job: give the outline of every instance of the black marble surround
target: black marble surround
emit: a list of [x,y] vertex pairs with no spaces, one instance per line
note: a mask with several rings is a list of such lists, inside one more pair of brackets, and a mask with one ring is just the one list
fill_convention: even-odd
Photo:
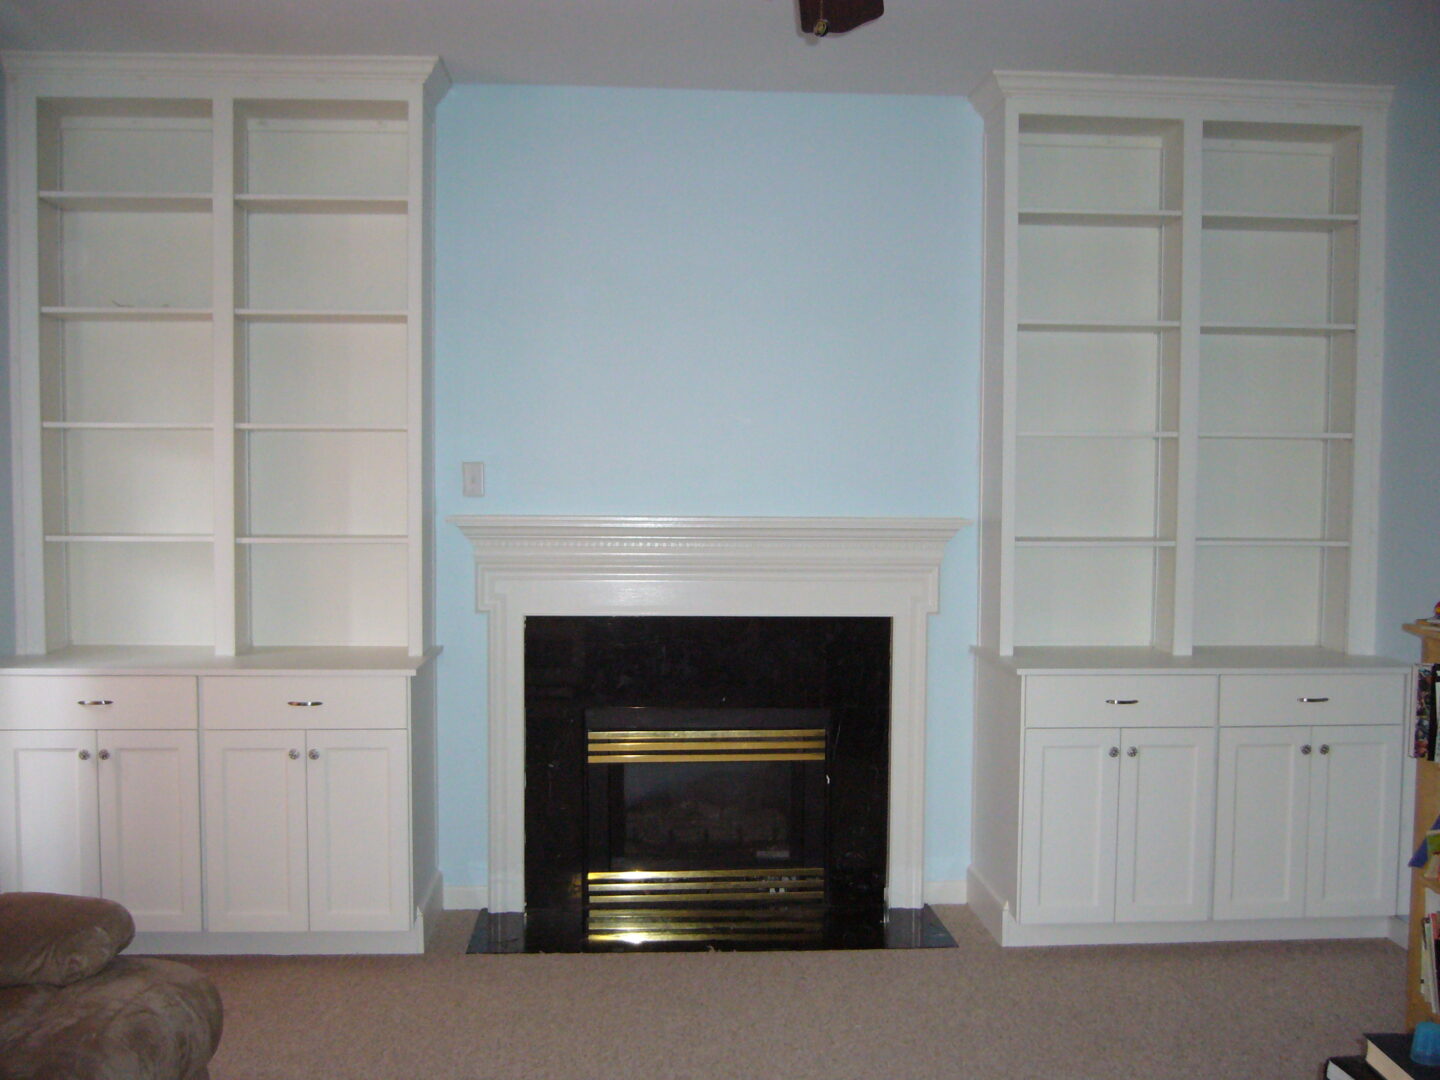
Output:
[[889,771],[890,619],[871,617],[527,617],[525,631],[526,682],[525,915],[519,924],[508,916],[482,917],[472,951],[586,951],[582,887],[587,867],[587,811],[586,716],[607,708],[821,710],[828,718],[824,825],[821,844],[827,879],[824,941],[815,947],[893,947],[897,942],[945,944],[925,928],[939,923],[922,912],[887,912],[884,905]]

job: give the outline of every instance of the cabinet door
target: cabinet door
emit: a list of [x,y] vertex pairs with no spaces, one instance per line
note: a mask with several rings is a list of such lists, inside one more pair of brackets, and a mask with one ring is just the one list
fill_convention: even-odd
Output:
[[308,928],[305,744],[303,731],[207,731],[204,736],[204,826],[206,929],[212,931],[302,931]]
[[1117,839],[1115,921],[1180,921],[1208,919],[1211,896],[1215,786],[1216,732],[1214,728],[1175,728],[1171,729],[1125,729],[1120,733],[1121,759]]
[[1401,778],[1401,733],[1396,725],[1355,725],[1313,729],[1307,869],[1307,916],[1389,915],[1395,911],[1395,849],[1399,826],[1399,790]]
[[[1309,727],[1224,728],[1220,731],[1214,911],[1215,919],[1300,917],[1305,911],[1305,869],[1311,748]],[[1386,849],[1394,851],[1393,840]]]
[[101,890],[96,798],[95,733],[90,731],[25,731],[0,731],[0,847],[0,891],[44,891],[96,896]]
[[362,931],[403,930],[410,926],[414,916],[411,903],[407,742],[405,731],[368,730],[364,731],[311,731],[308,735],[310,929],[317,931],[342,930]]
[[194,731],[106,731],[98,734],[98,776],[101,881],[103,895],[128,907],[140,931],[197,931],[201,929],[201,898],[197,737]]
[[1021,835],[1020,918],[1024,924],[1109,922],[1114,918],[1116,820],[1119,778],[1117,730],[1027,730],[1025,745]]

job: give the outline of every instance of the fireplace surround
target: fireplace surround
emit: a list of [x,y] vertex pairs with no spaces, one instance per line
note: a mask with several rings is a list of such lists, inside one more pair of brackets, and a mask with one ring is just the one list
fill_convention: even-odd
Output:
[[449,519],[471,542],[475,555],[477,609],[488,616],[488,732],[489,828],[488,907],[493,913],[525,911],[525,623],[530,617],[577,616],[882,617],[890,620],[891,653],[886,902],[890,908],[919,909],[923,904],[923,846],[927,619],[938,607],[938,574],[946,543],[966,521],[955,518],[803,518],[460,516]]

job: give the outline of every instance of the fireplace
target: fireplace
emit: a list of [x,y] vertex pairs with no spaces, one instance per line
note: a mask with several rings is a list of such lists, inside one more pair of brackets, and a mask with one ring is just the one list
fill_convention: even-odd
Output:
[[550,949],[667,943],[790,944],[880,935],[884,922],[891,640],[888,618],[638,617],[532,617],[526,620],[526,918]]
[[938,609],[939,569],[947,542],[966,521],[952,518],[739,518],[462,516],[450,519],[469,540],[475,555],[477,609],[487,617],[488,695],[477,716],[488,732],[488,883],[471,902],[498,915],[519,915],[536,904],[526,893],[531,880],[525,806],[527,791],[526,626],[536,618],[553,616],[736,617],[869,617],[887,620],[890,630],[888,768],[883,889],[893,928],[895,911],[919,911],[924,903],[925,703],[928,616]]

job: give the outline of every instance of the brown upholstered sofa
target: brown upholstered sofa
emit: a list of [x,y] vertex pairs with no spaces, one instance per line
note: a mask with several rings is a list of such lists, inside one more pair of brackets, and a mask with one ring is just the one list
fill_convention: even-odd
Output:
[[165,960],[116,956],[134,937],[134,920],[122,905],[106,900],[54,893],[0,893],[0,1080],[204,1080],[221,1035],[222,1011],[219,995],[207,978],[189,966]]

